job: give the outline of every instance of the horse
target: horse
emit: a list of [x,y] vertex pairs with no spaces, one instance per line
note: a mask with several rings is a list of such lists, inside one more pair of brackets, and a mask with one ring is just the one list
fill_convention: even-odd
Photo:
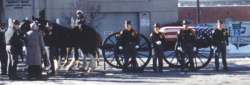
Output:
[[[84,59],[85,61],[86,57],[90,57],[91,59],[91,60],[90,64],[83,68],[86,68],[88,72],[93,71],[95,68],[95,56],[100,53],[99,52],[98,49],[100,48],[102,41],[100,34],[97,34],[99,33],[95,31],[95,29],[90,26],[86,25],[81,25],[81,27],[78,26],[70,28],[71,27],[65,27],[56,23],[55,23],[48,21],[47,22],[47,27],[44,29],[42,30],[45,32],[45,36],[46,36],[51,32],[54,34],[54,38],[53,42],[55,47],[63,49],[66,49],[66,54],[65,61],[68,61],[70,54],[74,57],[70,63],[68,65],[67,63],[69,62],[65,62],[66,70],[67,70],[71,69],[74,64],[75,61],[77,61],[73,59],[79,55],[74,56],[74,52],[75,54],[78,50],[77,49],[78,47],[80,51],[81,52],[77,54],[83,53],[81,54],[85,55]],[[50,31],[47,30],[51,29],[52,30]],[[86,63],[86,61],[82,62],[85,63]],[[93,66],[88,66],[91,65]]]

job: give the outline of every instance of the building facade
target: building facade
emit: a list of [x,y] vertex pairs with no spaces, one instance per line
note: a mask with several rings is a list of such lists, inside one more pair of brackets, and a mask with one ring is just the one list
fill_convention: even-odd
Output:
[[[201,7],[200,10],[200,22],[203,23],[216,23],[216,22],[218,19],[223,20],[229,19],[235,21],[250,21],[250,6],[224,6],[222,7]],[[195,7],[179,7],[179,19],[186,19],[191,20],[195,23],[196,23],[197,17],[197,11]]]
[[4,11],[2,17],[3,15],[2,21],[6,21],[8,18],[23,19],[26,17],[38,16],[40,10],[45,9],[47,19],[51,21],[56,21],[56,19],[60,19],[60,24],[67,26],[70,26],[72,16],[75,17],[75,11],[79,9],[83,10],[86,14],[88,16],[89,22],[104,38],[108,34],[114,32],[120,31],[123,27],[124,20],[131,20],[136,30],[148,36],[151,30],[152,32],[152,27],[151,27],[153,23],[159,23],[164,24],[171,23],[177,21],[178,17],[177,0],[4,0],[3,7]]
[[[216,23],[216,22],[218,19],[223,20],[244,21],[250,21],[250,0],[200,0],[200,23]],[[196,0],[179,0],[178,5],[179,20],[186,19],[191,20],[195,25],[197,22],[197,11]]]

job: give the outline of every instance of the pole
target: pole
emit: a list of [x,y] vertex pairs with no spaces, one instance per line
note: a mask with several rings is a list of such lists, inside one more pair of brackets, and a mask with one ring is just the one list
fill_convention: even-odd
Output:
[[1,0],[0,3],[0,12],[1,10],[0,17],[0,21],[2,21],[3,13],[4,12],[3,7],[4,9],[3,4],[3,0]]
[[44,8],[45,14],[44,18],[47,19],[47,0],[45,0],[44,3]]
[[32,8],[32,14],[35,18],[35,8],[36,4],[35,6],[35,0],[32,0],[33,7]]
[[201,23],[200,22],[200,0],[197,0],[197,24]]

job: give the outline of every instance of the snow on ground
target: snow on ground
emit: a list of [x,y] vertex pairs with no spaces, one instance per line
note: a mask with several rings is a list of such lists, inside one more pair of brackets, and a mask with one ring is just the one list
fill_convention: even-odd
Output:
[[227,52],[230,58],[231,57],[250,57],[250,45],[246,45],[246,46],[239,47],[239,49],[236,48],[236,46],[230,43],[227,47]]
[[218,72],[214,71],[214,66],[212,62],[209,64],[212,66],[207,66],[207,67],[199,71],[195,72],[182,72],[178,70],[174,69],[165,68],[163,73],[156,73],[152,72],[152,69],[149,70],[142,73],[123,73],[119,70],[112,68],[108,68],[105,70],[103,70],[103,65],[96,70],[99,70],[95,73],[85,75],[78,77],[73,74],[70,76],[64,75],[66,74],[61,74],[60,76],[50,77],[48,80],[44,81],[29,81],[25,80],[21,81],[11,81],[7,79],[0,80],[0,85],[249,85],[250,81],[250,59],[242,58],[229,58],[228,62],[230,71],[220,71]]
[[239,49],[236,48],[236,46],[230,43],[227,48],[228,52],[231,53],[250,53],[250,45],[246,45],[246,46],[239,47]]

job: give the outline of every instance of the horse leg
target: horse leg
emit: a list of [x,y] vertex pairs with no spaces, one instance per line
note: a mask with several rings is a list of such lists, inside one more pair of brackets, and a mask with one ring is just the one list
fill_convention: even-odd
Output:
[[69,63],[66,67],[65,70],[68,70],[66,71],[71,70],[72,70],[72,69],[75,65],[76,60],[75,57],[75,51],[77,51],[73,48],[71,48],[70,54],[72,57],[71,61]]
[[55,66],[57,65],[55,65],[57,58],[56,59],[57,54],[56,53],[57,51],[55,50],[58,50],[54,47],[49,47],[48,51],[49,50],[48,54],[49,52],[49,58],[50,66],[49,70],[50,68],[51,72],[50,74],[52,75],[56,75],[56,71]]
[[101,53],[101,49],[98,48],[96,51],[96,60],[97,66],[100,66],[100,61]]
[[81,71],[86,71],[87,66],[87,62],[86,57],[87,57],[86,53],[83,48],[80,48],[81,54],[83,58],[82,63],[83,61],[83,64],[81,68]]
[[49,47],[47,45],[45,48],[45,53],[47,54],[45,54],[47,66],[47,67],[44,69],[49,70],[49,68],[51,68],[50,56]]
[[75,48],[74,55],[75,59],[75,63],[76,67],[79,67],[80,61],[79,59],[80,55],[79,48]]
[[[56,47],[52,47],[50,50],[51,56],[50,55],[51,59],[50,57],[51,63],[52,65],[53,63],[52,68],[52,73],[53,73],[56,75],[59,69],[61,59],[60,56],[62,56],[58,54],[60,54],[59,50],[60,49]],[[53,71],[54,71],[55,72],[53,72]]]
[[73,49],[68,47],[64,49],[66,49],[66,52],[64,56],[66,56],[64,58],[64,62],[63,66],[65,66],[69,64],[68,60],[69,62],[69,57],[70,53],[72,50]]
[[94,71],[94,70],[96,67],[96,58],[93,56],[97,55],[95,53],[93,54],[92,53],[88,54],[90,56],[88,56],[90,59],[89,66],[87,71],[88,73]]

